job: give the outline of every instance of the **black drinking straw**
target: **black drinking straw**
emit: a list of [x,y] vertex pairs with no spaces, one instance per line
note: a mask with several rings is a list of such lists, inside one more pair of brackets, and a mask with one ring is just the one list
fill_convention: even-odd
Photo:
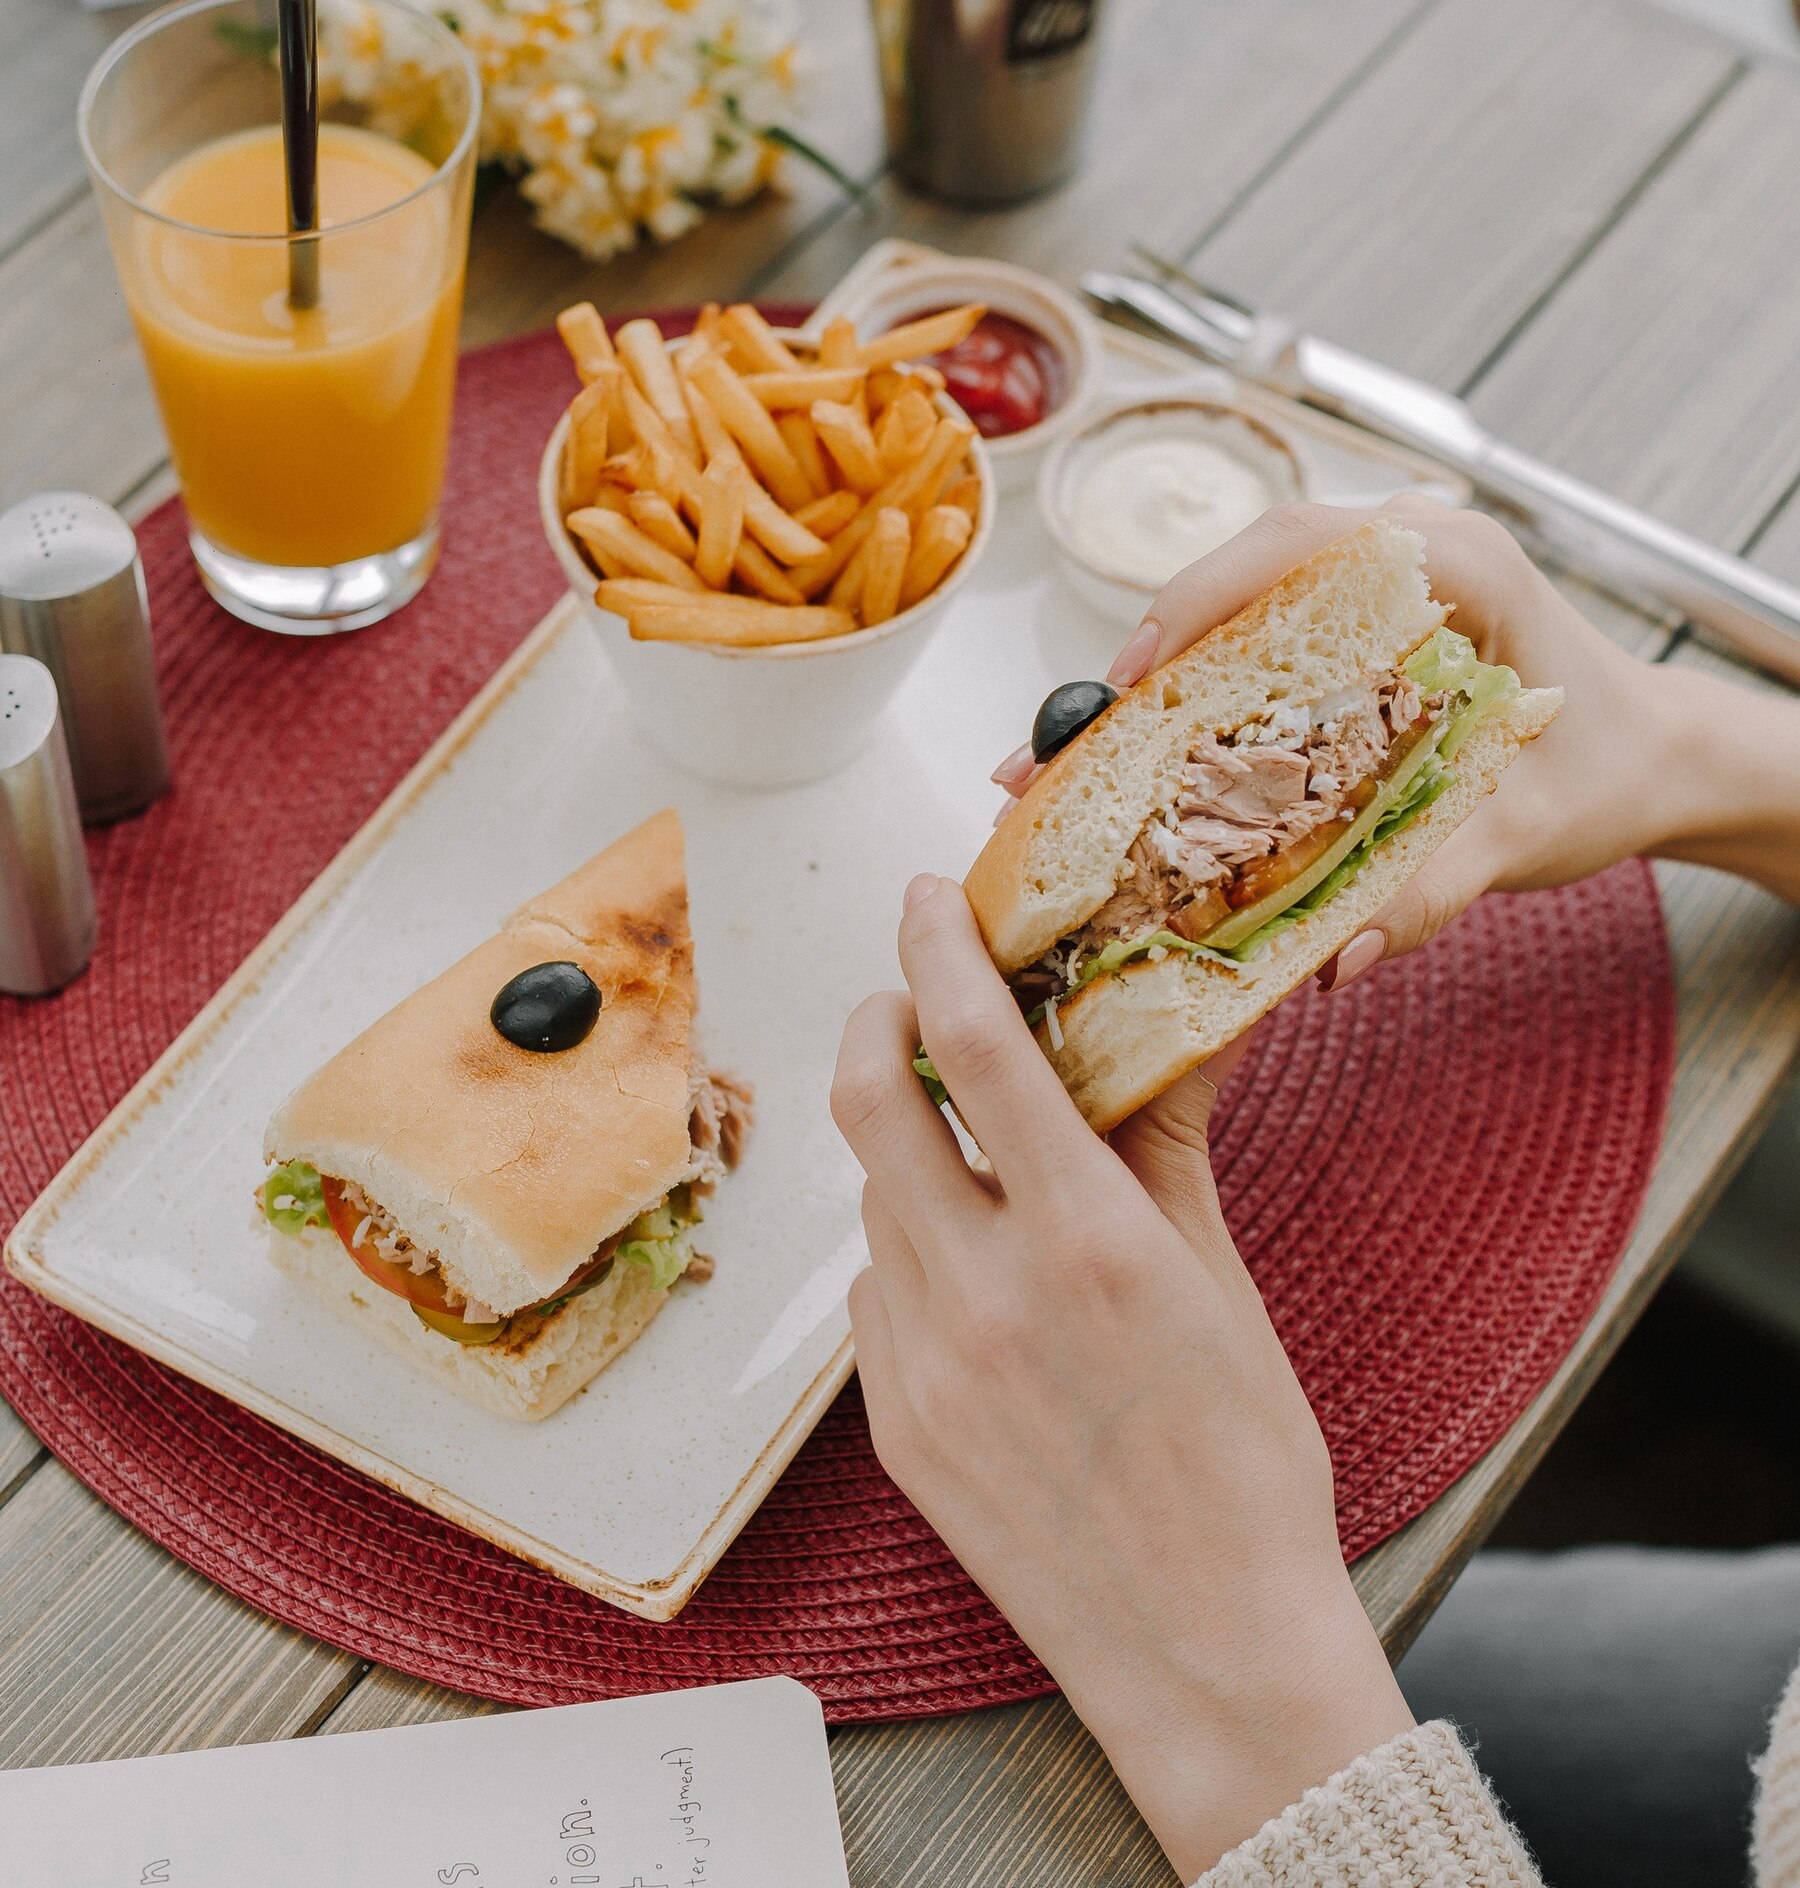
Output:
[[[316,0],[277,0],[281,94],[289,235],[318,230],[317,175],[318,118]],[[318,244],[317,239],[289,242],[289,304],[298,310],[316,306],[319,294]]]

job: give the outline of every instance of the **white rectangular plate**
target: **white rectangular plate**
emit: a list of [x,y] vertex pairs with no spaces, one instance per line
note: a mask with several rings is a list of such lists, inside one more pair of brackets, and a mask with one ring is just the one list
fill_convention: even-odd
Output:
[[[999,799],[985,775],[1022,737],[1043,694],[1061,681],[1104,673],[1122,637],[1063,591],[1029,492],[1007,498],[989,551],[857,765],[817,785],[768,794],[703,786],[675,771],[635,736],[601,650],[567,601],[555,609],[26,1214],[5,1248],[18,1276],[66,1308],[493,1542],[636,1614],[673,1618],[770,1488],[852,1369],[844,1292],[866,1257],[858,1216],[860,1174],[830,1122],[826,1096],[843,1018],[867,992],[899,981],[892,943],[905,881],[920,869],[963,875]],[[754,1082],[759,1116],[744,1164],[711,1201],[702,1245],[719,1263],[710,1283],[683,1287],[645,1336],[573,1402],[538,1426],[508,1423],[450,1397],[303,1295],[268,1263],[253,1207],[264,1124],[278,1100],[356,1032],[489,934],[510,910],[666,804],[685,820],[704,1047],[710,1063]],[[1368,502],[1419,478],[1419,466],[1327,422],[1293,412],[1296,443],[1320,488]],[[1182,382],[1229,394],[1231,381],[1145,342],[1108,337],[1119,391]]]

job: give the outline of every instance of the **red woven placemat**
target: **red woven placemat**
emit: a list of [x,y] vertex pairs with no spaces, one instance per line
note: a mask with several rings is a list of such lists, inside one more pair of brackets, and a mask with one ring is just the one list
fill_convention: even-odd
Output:
[[[1635,863],[1560,892],[1488,900],[1426,952],[1327,1002],[1303,994],[1268,1024],[1219,1108],[1216,1158],[1224,1207],[1332,1442],[1345,1554],[1363,1553],[1417,1513],[1492,1444],[1551,1374],[1581,1329],[1630,1231],[1658,1141],[1672,1058],[1673,990],[1660,910],[1647,870]],[[662,1627],[631,1618],[477,1540],[5,1281],[0,1284],[0,1389],[79,1478],[174,1554],[276,1617],[366,1657],[468,1692],[535,1705],[789,1671],[811,1686],[837,1721],[933,1714],[1039,1695],[1050,1681],[874,1462],[857,1389],[846,1391],[686,1613]],[[242,627],[209,603],[191,569],[178,505],[165,505],[141,527],[178,787],[145,817],[90,836],[103,939],[88,975],[54,1000],[0,1003],[0,1225],[8,1226],[553,601],[561,582],[539,535],[532,488],[538,451],[571,386],[555,337],[532,337],[468,357],[461,377],[442,569],[418,600],[388,626],[305,645]]]

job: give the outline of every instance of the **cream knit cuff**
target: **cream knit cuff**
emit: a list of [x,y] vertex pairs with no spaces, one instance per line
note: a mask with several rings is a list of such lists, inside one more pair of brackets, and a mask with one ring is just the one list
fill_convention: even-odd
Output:
[[1385,1744],[1318,1786],[1214,1866],[1195,1888],[1438,1888],[1542,1888],[1540,1876],[1451,1724],[1435,1720]]

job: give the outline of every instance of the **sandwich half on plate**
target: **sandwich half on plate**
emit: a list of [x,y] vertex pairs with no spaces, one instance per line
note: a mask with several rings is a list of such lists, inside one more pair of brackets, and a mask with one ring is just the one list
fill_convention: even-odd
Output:
[[1484,664],[1429,593],[1419,535],[1381,518],[1323,549],[1195,646],[1118,698],[1053,757],[977,858],[965,887],[991,953],[1084,1117],[1104,1132],[1231,1041],[1363,928],[1492,788],[1515,756],[1558,712],[1560,689],[1524,689],[1510,669]]
[[513,914],[500,931],[365,1030],[280,1105],[267,1128],[264,1154],[273,1167],[260,1194],[275,1263],[438,1382],[503,1416],[529,1420],[548,1416],[642,1334],[681,1277],[711,1269],[692,1246],[703,1197],[736,1160],[749,1120],[749,1092],[700,1063],[694,1030],[696,995],[681,822],[665,810]]

